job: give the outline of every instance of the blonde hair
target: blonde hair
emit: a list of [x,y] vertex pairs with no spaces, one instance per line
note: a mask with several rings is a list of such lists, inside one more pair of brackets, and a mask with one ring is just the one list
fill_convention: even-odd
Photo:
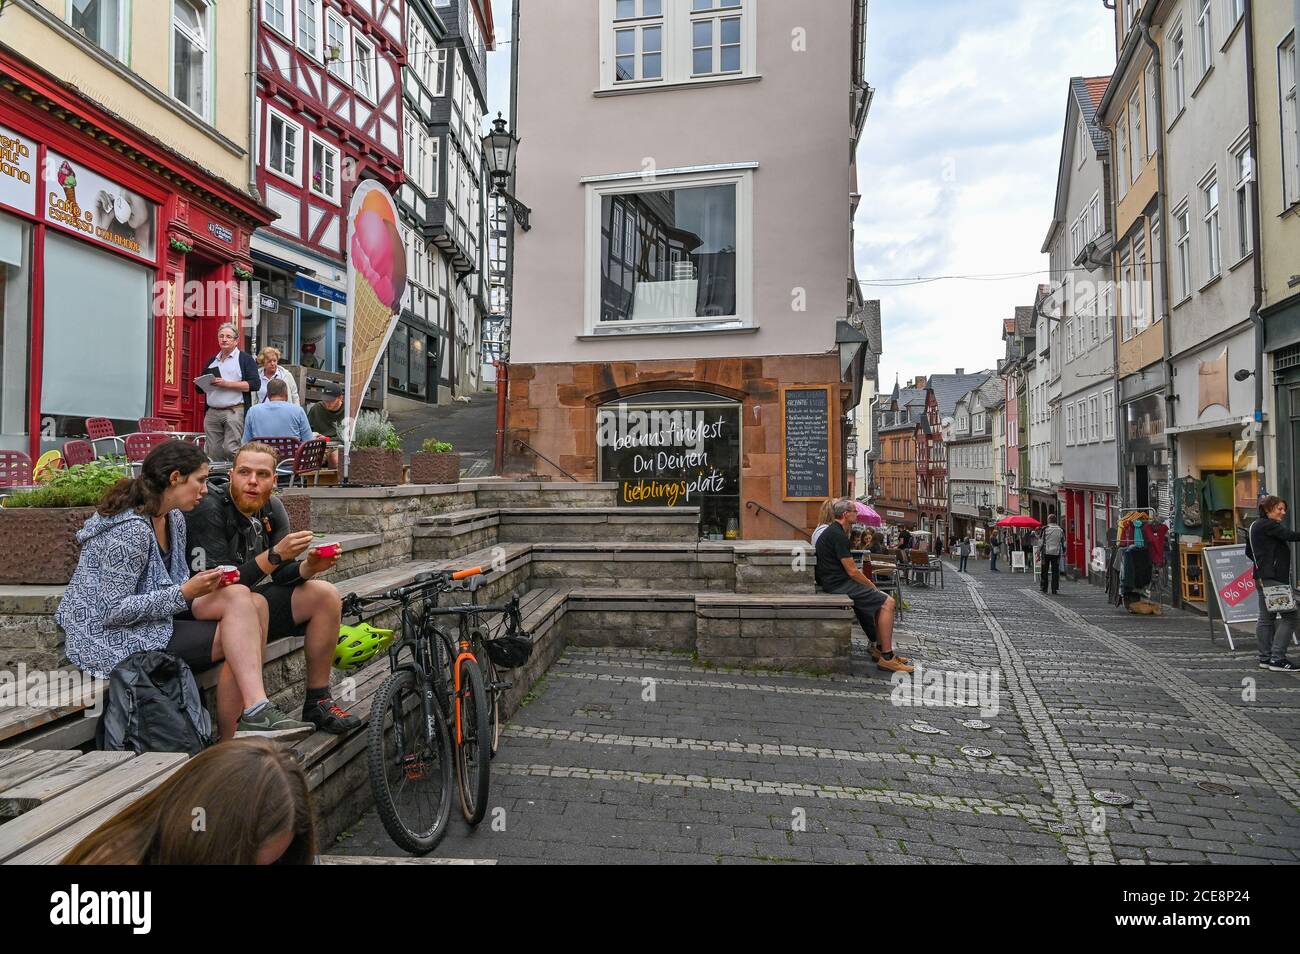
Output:
[[282,356],[280,351],[276,348],[271,346],[267,346],[258,354],[257,361],[260,367],[264,365],[269,356],[273,356],[277,362],[281,360]]

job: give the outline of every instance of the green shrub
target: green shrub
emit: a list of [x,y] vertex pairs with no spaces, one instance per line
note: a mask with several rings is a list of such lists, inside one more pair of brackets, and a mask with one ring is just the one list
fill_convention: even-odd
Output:
[[423,453],[434,454],[450,453],[454,450],[453,445],[447,442],[437,440],[432,437],[423,441],[421,449]]
[[121,462],[109,459],[57,470],[46,482],[32,490],[14,494],[4,499],[5,508],[52,508],[97,506],[107,491],[125,476]]
[[391,450],[401,450],[401,440],[394,426],[389,420],[386,412],[362,411],[357,418],[352,446],[356,448],[381,448]]

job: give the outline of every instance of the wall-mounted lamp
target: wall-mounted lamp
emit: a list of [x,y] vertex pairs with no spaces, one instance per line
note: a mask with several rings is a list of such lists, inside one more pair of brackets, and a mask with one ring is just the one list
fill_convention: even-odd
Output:
[[1234,372],[1234,379],[1239,382],[1243,382],[1255,374],[1253,370],[1242,369]]

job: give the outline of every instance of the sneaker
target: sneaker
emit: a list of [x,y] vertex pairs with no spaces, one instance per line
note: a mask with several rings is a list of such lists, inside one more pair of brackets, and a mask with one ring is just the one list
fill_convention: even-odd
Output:
[[1266,670],[1269,668],[1270,660],[1267,658],[1260,658],[1258,661],[1258,668]]
[[893,659],[886,659],[882,657],[877,660],[877,668],[882,671],[887,671],[909,673],[914,672],[914,667],[908,665],[907,661],[895,654]]
[[235,734],[236,738],[250,736],[290,740],[304,737],[311,734],[316,730],[312,723],[294,720],[272,703],[268,703],[259,713],[251,718],[241,715]]
[[1300,666],[1288,659],[1284,659],[1279,662],[1274,661],[1270,661],[1267,668],[1271,671],[1280,672],[1287,672],[1291,673],[1300,672]]
[[302,718],[319,730],[335,735],[341,735],[358,728],[364,724],[360,718],[347,712],[335,703],[332,698],[326,697],[313,703],[305,704],[302,711]]

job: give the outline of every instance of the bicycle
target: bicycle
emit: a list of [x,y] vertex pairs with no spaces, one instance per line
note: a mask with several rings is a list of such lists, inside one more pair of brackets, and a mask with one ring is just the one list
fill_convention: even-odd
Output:
[[[511,685],[497,680],[491,654],[503,652],[478,624],[484,614],[501,612],[508,634],[501,646],[518,651],[517,641],[532,646],[520,623],[517,597],[499,606],[478,604],[475,596],[483,568],[425,574],[408,586],[367,597],[350,594],[344,599],[344,614],[359,616],[363,607],[396,602],[400,607],[401,637],[388,648],[391,673],[375,697],[368,732],[369,775],[378,814],[394,843],[415,854],[431,851],[444,836],[449,815],[453,751],[462,812],[469,824],[477,825],[486,814],[490,757],[499,736],[499,694]],[[474,601],[466,606],[438,606],[440,595],[458,589],[469,590]],[[458,616],[456,638],[433,621],[438,616]],[[488,659],[490,678],[486,679],[479,659]]]

